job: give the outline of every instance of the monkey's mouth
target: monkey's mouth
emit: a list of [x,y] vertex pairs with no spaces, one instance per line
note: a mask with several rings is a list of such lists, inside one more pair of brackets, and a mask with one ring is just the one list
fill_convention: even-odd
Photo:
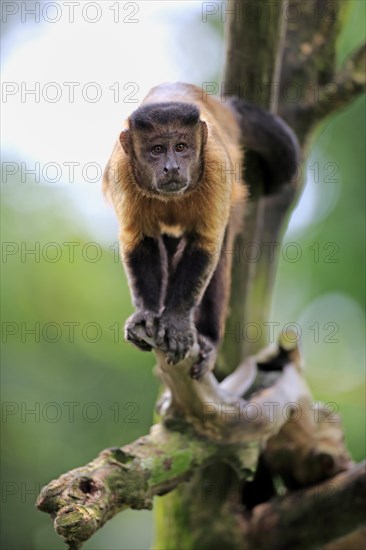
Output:
[[159,183],[157,189],[158,192],[164,194],[176,194],[181,193],[188,187],[188,183],[186,182],[179,181],[175,180],[170,180],[172,181]]

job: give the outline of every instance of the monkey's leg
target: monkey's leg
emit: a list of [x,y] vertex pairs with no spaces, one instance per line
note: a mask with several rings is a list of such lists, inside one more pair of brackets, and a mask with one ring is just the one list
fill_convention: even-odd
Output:
[[155,337],[157,326],[157,319],[160,313],[162,306],[162,288],[167,277],[166,256],[160,239],[155,239],[146,237],[131,249],[123,253],[123,261],[124,261],[134,304],[137,310],[134,314],[129,317],[125,324],[125,339],[144,351],[151,351],[151,346],[137,336],[136,330],[142,325],[149,337]]

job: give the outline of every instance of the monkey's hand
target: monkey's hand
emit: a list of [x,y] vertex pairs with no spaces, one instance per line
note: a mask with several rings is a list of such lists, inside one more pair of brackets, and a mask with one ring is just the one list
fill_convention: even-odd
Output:
[[166,352],[167,363],[173,365],[183,360],[195,343],[197,339],[197,332],[190,314],[179,314],[172,312],[162,314],[159,323],[156,339],[156,344],[161,350]]
[[204,374],[213,370],[216,361],[217,355],[217,346],[212,343],[210,339],[200,334],[198,334],[197,340],[200,347],[199,357],[197,361],[191,368],[190,374],[193,379],[197,379],[201,378]]
[[148,310],[143,309],[136,312],[128,318],[125,324],[125,340],[131,343],[143,351],[152,351],[152,346],[138,336],[138,329],[143,328],[147,336],[154,338],[156,334],[158,314]]

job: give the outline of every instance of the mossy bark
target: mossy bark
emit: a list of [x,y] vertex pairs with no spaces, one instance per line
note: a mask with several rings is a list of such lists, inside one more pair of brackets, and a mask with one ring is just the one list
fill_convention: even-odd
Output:
[[[211,550],[217,548],[236,550],[242,547],[245,533],[242,518],[243,509],[241,503],[241,483],[234,470],[229,472],[225,464],[218,462],[202,472],[197,472],[195,479],[159,500],[154,507],[158,525],[162,526],[160,518],[165,517],[164,525],[174,525],[171,529],[157,528],[153,549]],[[242,253],[253,242],[262,248],[264,239],[276,240],[283,220],[273,208],[269,213],[276,228],[269,236],[263,225],[264,210],[268,210],[264,194],[264,182],[255,157],[250,157],[246,164],[246,179],[250,187],[251,198],[246,210],[243,233],[237,237],[235,246],[239,252],[237,260],[233,262],[230,311],[226,325],[226,335],[218,364],[217,375],[221,378],[231,373],[246,356],[259,350],[265,343],[262,337],[251,347],[242,336],[243,328],[248,321],[258,323],[261,328],[268,315],[275,270],[275,266],[265,262],[249,263]],[[241,96],[245,84],[261,91],[258,103],[265,108],[270,108],[271,89],[281,24],[280,10],[276,10],[275,18],[256,17],[251,25],[244,25],[241,15],[249,4],[253,5],[252,0],[242,0],[242,2],[228,2],[228,12],[226,24],[227,56],[223,85],[228,94]],[[202,493],[204,485],[213,486],[216,490],[203,501]],[[232,490],[236,496],[236,502],[232,503]],[[271,6],[278,5],[278,1],[271,0]],[[292,195],[287,205],[291,203]]]

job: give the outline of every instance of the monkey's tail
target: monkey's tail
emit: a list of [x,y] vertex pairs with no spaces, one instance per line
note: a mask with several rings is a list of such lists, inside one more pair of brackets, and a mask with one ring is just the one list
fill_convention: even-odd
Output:
[[230,98],[230,104],[241,128],[242,142],[245,149],[258,155],[260,164],[264,173],[265,189],[266,194],[274,192],[280,187],[291,182],[296,174],[300,158],[300,147],[296,136],[292,129],[279,117],[272,114],[259,107],[236,98]]

